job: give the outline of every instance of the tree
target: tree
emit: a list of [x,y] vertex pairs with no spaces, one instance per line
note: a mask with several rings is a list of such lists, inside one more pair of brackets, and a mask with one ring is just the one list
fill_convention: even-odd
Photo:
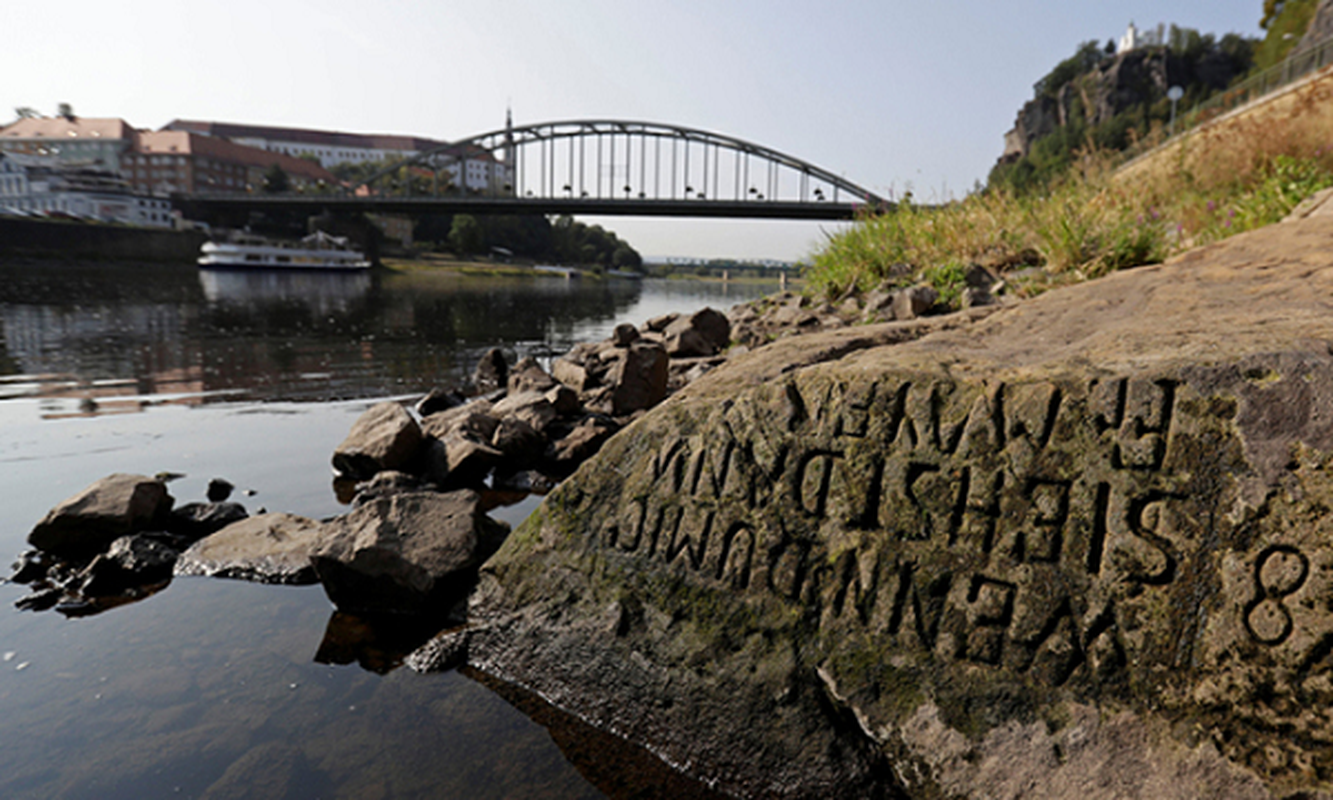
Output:
[[57,111],[57,115],[68,120],[73,120],[75,117],[71,104],[62,102],[58,106]]
[[281,193],[289,191],[290,187],[290,181],[289,177],[279,164],[273,163],[264,174],[263,185],[263,190],[267,193]]
[[36,109],[24,106],[15,109],[16,119],[26,119],[37,118],[39,115]]
[[454,217],[451,229],[449,233],[449,242],[455,253],[461,256],[474,254],[480,252],[485,245],[483,228],[475,216],[468,214],[459,214]]

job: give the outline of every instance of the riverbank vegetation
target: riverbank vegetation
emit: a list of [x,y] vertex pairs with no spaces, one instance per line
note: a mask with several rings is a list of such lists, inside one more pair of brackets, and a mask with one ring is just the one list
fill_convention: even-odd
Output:
[[1018,187],[1000,180],[960,201],[930,207],[904,202],[892,213],[869,216],[828,239],[812,257],[808,287],[829,300],[881,286],[931,283],[945,297],[957,295],[967,267],[976,262],[1001,274],[1013,291],[1036,292],[1047,286],[1095,277],[1114,270],[1159,262],[1175,253],[1281,220],[1302,200],[1333,182],[1333,83],[1325,80],[1299,90],[1271,113],[1254,113],[1200,130],[1138,169],[1118,171],[1124,156],[1086,134],[1065,167],[1035,186]]

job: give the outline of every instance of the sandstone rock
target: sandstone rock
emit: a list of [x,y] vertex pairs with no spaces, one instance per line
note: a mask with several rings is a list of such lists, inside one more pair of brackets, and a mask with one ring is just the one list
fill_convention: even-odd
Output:
[[427,439],[424,458],[426,465],[425,472],[427,479],[440,486],[478,486],[482,484],[493,468],[502,463],[505,454],[490,445],[488,441],[482,441],[456,433],[449,433],[442,439]]
[[248,513],[242,504],[231,502],[213,502],[203,503],[197,502],[183,505],[173,509],[165,521],[164,527],[168,532],[179,535],[193,541],[215,532],[232,523],[246,518]]
[[668,358],[665,349],[658,345],[645,342],[637,342],[625,351],[624,360],[617,364],[609,376],[611,411],[614,416],[624,416],[653,406],[665,399],[668,379]]
[[893,306],[893,317],[898,320],[907,320],[914,319],[924,314],[933,307],[938,299],[938,294],[934,288],[927,285],[919,285],[899,290],[894,293]]
[[962,308],[971,308],[983,306],[991,305],[999,301],[986,289],[969,286],[963,290],[960,299],[960,304]]
[[81,594],[90,597],[98,597],[117,594],[131,588],[170,580],[177,553],[165,545],[147,536],[137,535],[120,537],[113,542],[106,552],[96,556],[82,572]]
[[492,408],[491,415],[500,420],[512,416],[525,422],[538,432],[543,431],[558,415],[556,409],[547,398],[544,392],[531,391],[511,394]]
[[595,387],[597,382],[592,378],[589,370],[583,363],[574,361],[566,357],[555,359],[552,366],[552,376],[563,385],[568,387],[577,392],[582,392]]
[[431,415],[422,420],[421,428],[424,436],[442,439],[452,434],[456,434],[481,441],[489,440],[499,420],[492,413],[492,404],[485,402],[475,402],[464,406]]
[[711,356],[716,353],[716,348],[698,331],[691,328],[675,332],[667,337],[665,347],[667,354],[672,358],[687,358]]
[[227,501],[235,487],[231,482],[221,478],[212,478],[207,485],[206,496],[209,501],[218,503]]
[[473,373],[473,383],[478,393],[486,393],[500,389],[507,388],[509,376],[509,366],[502,351],[497,348],[492,348],[485,353],[479,361]]
[[627,347],[632,343],[640,338],[639,332],[632,324],[626,323],[621,323],[613,330],[612,341],[617,347]]
[[249,580],[263,583],[286,584],[307,584],[315,582],[315,575],[309,561],[310,552],[320,540],[323,530],[321,523],[307,518],[285,513],[265,513],[232,524],[190,546],[177,560],[174,571],[178,575],[200,575]]
[[549,458],[563,474],[571,471],[596,453],[603,443],[619,430],[619,426],[612,420],[594,416],[590,416],[570,431],[570,433],[550,446]]
[[555,387],[556,381],[540,365],[536,360],[530,357],[525,357],[515,365],[509,376],[507,389],[510,395],[528,392],[545,392]]
[[455,586],[463,573],[479,564],[501,542],[509,527],[493,521],[480,512],[478,495],[468,489],[445,494],[417,493],[376,500],[328,523],[328,534],[310,559],[328,596],[343,611],[416,614],[426,610],[430,601]]
[[545,394],[545,398],[551,405],[559,416],[570,416],[580,412],[581,406],[578,393],[568,386],[562,384],[550,390]]
[[104,550],[117,538],[162,524],[174,501],[161,481],[146,476],[118,473],[99,480],[78,494],[63,501],[49,512],[34,528],[28,537],[28,543],[41,550],[67,558],[87,558]]
[[504,455],[506,466],[512,469],[524,467],[533,464],[542,455],[546,442],[542,434],[521,418],[514,415],[503,418],[496,429],[491,444]]
[[739,796],[1071,797],[1317,797],[1329,787],[1321,764],[1332,764],[1333,638],[1333,366],[1333,218],[1314,217],[1241,235],[1172,260],[1044,294],[1018,306],[795,337],[730,360],[621,433],[560,487],[484,567],[471,610],[468,663],[533,691]]
[[447,390],[433,389],[414,406],[418,414],[423,418],[467,404],[467,398],[455,390]]
[[382,470],[404,470],[417,455],[422,442],[422,431],[416,420],[399,404],[392,402],[381,402],[371,407],[356,420],[347,438],[336,448],[332,460],[334,469],[341,474],[363,480]]
[[547,494],[558,484],[557,480],[539,471],[533,470],[521,470],[517,472],[501,473],[497,472],[494,483],[494,488],[498,490],[535,494]]
[[730,324],[726,316],[712,308],[704,308],[688,316],[684,316],[675,320],[662,331],[669,341],[687,331],[695,331],[710,348],[712,352],[701,352],[694,355],[711,355],[726,349],[731,339]]
[[681,314],[675,313],[670,313],[649,319],[644,325],[644,330],[660,333],[679,318]]
[[356,484],[353,504],[358,506],[375,499],[405,493],[418,491],[423,488],[423,481],[416,476],[398,471],[381,471],[370,480]]

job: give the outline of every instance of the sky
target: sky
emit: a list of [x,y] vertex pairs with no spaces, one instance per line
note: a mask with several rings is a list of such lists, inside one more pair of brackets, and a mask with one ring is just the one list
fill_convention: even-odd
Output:
[[[502,127],[507,106],[517,124],[593,118],[662,122],[727,134],[798,157],[884,195],[911,190],[920,201],[940,201],[963,196],[986,176],[1003,149],[1003,137],[1038,79],[1085,41],[1118,38],[1132,20],[1143,30],[1163,21],[1212,33],[1259,36],[1262,0],[702,0],[429,0],[318,0],[64,0],[58,3],[6,2],[0,13],[0,125],[25,105],[50,116],[65,101],[82,117],[121,117],[137,127],[157,128],[176,118],[459,139]],[[644,255],[796,259],[808,256],[837,224],[787,221],[728,221],[614,217],[590,220],[614,230]]]

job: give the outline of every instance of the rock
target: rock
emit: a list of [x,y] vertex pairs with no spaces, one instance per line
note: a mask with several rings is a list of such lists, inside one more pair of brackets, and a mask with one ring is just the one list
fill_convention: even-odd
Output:
[[415,409],[422,418],[465,405],[468,399],[455,390],[447,390],[433,389],[415,405]]
[[468,489],[443,494],[435,493],[406,494],[374,501],[328,523],[328,534],[310,559],[329,598],[341,611],[414,614],[422,613],[442,593],[459,588],[462,574],[477,566],[502,541],[509,527],[491,520],[479,511],[479,496]]
[[416,420],[399,404],[392,402],[382,402],[373,406],[356,420],[347,438],[336,448],[332,460],[334,469],[339,473],[362,480],[368,479],[381,470],[404,470],[416,457],[422,442],[422,431]]
[[969,286],[963,290],[960,299],[960,306],[965,309],[995,304],[998,300],[986,289]]
[[666,339],[666,352],[673,359],[680,358],[706,357],[715,354],[716,350],[708,340],[699,332],[693,329],[685,329],[672,334]]
[[697,332],[712,349],[710,353],[701,353],[697,355],[711,355],[726,349],[731,340],[730,323],[725,315],[712,308],[704,308],[688,316],[676,319],[662,332],[669,339],[688,330]]
[[177,557],[176,551],[146,535],[120,537],[113,542],[107,552],[97,555],[83,571],[81,593],[88,597],[99,597],[118,594],[135,587],[159,583],[170,580]]
[[938,299],[938,294],[933,287],[926,285],[919,285],[899,290],[894,293],[893,306],[893,315],[895,320],[911,320],[923,315],[932,308]]
[[1333,218],[1313,217],[1242,234],[1171,260],[1042,294],[1019,305],[931,318],[935,326],[973,319],[913,341],[893,338],[926,323],[898,322],[785,339],[719,366],[616,436],[546,500],[483,568],[470,610],[467,663],[533,691],[739,797],[1066,797],[1314,797],[1327,790],[1327,777],[1309,765],[1332,763],[1333,615],[1333,343]]
[[614,330],[611,339],[614,345],[618,347],[627,347],[632,343],[640,338],[639,332],[632,324],[626,323],[620,323]]
[[209,501],[218,503],[227,501],[235,487],[231,482],[221,478],[212,478],[207,485],[206,496]]
[[504,454],[486,442],[451,432],[442,439],[429,439],[425,448],[426,478],[440,486],[480,486],[495,467],[502,463]]
[[32,550],[20,554],[13,566],[14,571],[8,579],[11,583],[25,584],[32,583],[45,577],[51,564],[50,556],[39,550]]
[[548,391],[545,395],[546,400],[550,403],[558,415],[563,417],[578,414],[582,409],[578,394],[574,389],[562,384]]
[[320,540],[323,532],[322,524],[307,518],[285,513],[265,513],[232,524],[190,546],[177,560],[174,570],[176,575],[200,575],[241,579],[274,584],[313,584],[316,578],[309,562],[310,553]]
[[661,333],[681,316],[677,313],[670,313],[649,319],[643,326],[645,331]]
[[28,536],[28,543],[41,550],[69,559],[88,558],[104,550],[117,538],[161,525],[174,501],[161,481],[146,476],[118,473],[99,480],[76,495],[60,503],[40,521]]
[[497,348],[492,348],[485,353],[479,361],[473,373],[473,383],[478,393],[485,393],[507,388],[509,376],[509,368],[508,363],[502,351]]
[[525,357],[515,365],[509,376],[508,383],[508,391],[510,395],[528,392],[545,392],[555,387],[557,382],[532,357]]
[[498,490],[534,494],[546,494],[559,484],[557,480],[536,470],[521,470],[517,472],[497,473],[494,480],[494,488]]
[[518,416],[512,415],[504,418],[496,428],[491,444],[504,455],[506,467],[510,469],[521,468],[535,463],[543,453],[546,444],[545,437],[528,423]]
[[56,606],[64,596],[64,592],[60,588],[53,587],[37,590],[16,600],[14,604],[16,608],[20,610],[43,611]]
[[980,264],[972,263],[968,268],[964,277],[965,284],[970,287],[989,291],[993,287],[999,282],[999,278],[988,269]]
[[530,391],[511,394],[492,408],[491,414],[495,419],[502,420],[507,417],[513,416],[525,422],[538,432],[544,431],[547,426],[559,416],[555,408],[543,392]]
[[249,514],[242,504],[231,502],[196,502],[183,505],[172,510],[165,522],[165,529],[169,532],[193,541],[215,532],[232,523],[247,518]]
[[456,434],[479,441],[487,441],[493,434],[499,419],[491,415],[492,405],[488,403],[472,403],[465,406],[434,414],[424,419],[421,426],[424,436],[442,439],[452,434]]
[[353,505],[361,505],[374,499],[405,493],[419,491],[423,488],[423,481],[416,476],[406,473],[395,471],[384,471],[377,474],[369,481],[362,482],[356,485],[353,500]]
[[574,361],[567,357],[562,357],[555,360],[552,367],[552,375],[561,384],[577,392],[583,392],[596,387],[597,381],[591,377],[592,373],[583,363]]
[[551,444],[548,457],[561,473],[571,472],[598,451],[604,442],[619,430],[619,426],[612,420],[594,416],[590,416],[570,431],[568,435]]
[[613,368],[609,377],[611,409],[612,416],[624,416],[655,405],[665,398],[668,379],[668,358],[665,349],[660,345],[644,342],[636,342],[627,349],[623,360]]

